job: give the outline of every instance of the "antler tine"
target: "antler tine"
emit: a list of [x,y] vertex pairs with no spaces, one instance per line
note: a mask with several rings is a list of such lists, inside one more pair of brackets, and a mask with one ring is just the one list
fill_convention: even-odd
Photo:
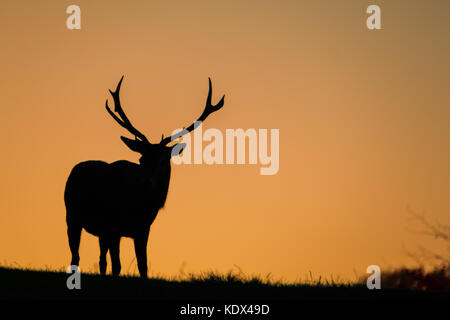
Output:
[[165,145],[174,140],[194,130],[212,113],[217,111],[223,107],[225,94],[221,99],[216,105],[212,105],[211,101],[212,97],[212,86],[211,79],[209,78],[209,90],[208,94],[205,108],[203,112],[197,120],[192,124],[188,127],[169,137],[163,138],[160,143],[161,144]]
[[122,76],[114,92],[110,90],[109,91],[113,98],[114,102],[114,111],[118,113],[119,117],[115,115],[110,108],[108,104],[108,99],[105,105],[106,109],[116,122],[126,129],[137,138],[145,142],[149,142],[145,135],[136,129],[131,123],[124,112],[121,106],[120,99],[119,95],[121,86],[124,76]]

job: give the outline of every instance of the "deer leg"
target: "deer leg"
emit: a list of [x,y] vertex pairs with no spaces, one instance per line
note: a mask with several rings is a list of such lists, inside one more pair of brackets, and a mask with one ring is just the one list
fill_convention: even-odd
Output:
[[141,277],[145,278],[147,275],[148,270],[147,263],[147,249],[148,235],[148,231],[145,233],[134,238],[134,243],[136,256],[138,267],[139,272]]
[[100,251],[99,266],[100,272],[103,276],[104,275],[106,274],[107,264],[107,259],[108,245],[105,237],[104,236],[100,236],[99,239]]
[[80,257],[79,256],[79,248],[81,235],[82,227],[76,224],[68,224],[68,228],[67,229],[69,244],[72,256],[71,265],[74,265],[78,266],[79,264]]
[[112,273],[115,277],[119,275],[121,270],[120,255],[120,237],[114,237],[109,240],[109,248],[111,259],[112,269]]

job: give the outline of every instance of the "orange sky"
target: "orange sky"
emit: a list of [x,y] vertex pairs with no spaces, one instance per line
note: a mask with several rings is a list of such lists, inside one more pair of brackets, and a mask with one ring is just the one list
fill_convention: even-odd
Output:
[[[410,232],[407,207],[427,212],[430,218],[449,224],[450,204],[450,99],[449,80],[450,26],[448,1],[272,1],[3,1],[0,14],[1,108],[2,155],[0,161],[0,262],[35,267],[66,267],[71,260],[67,242],[63,191],[70,169],[80,161],[91,159],[137,161],[138,155],[126,149],[118,137],[126,133],[105,113],[104,102],[122,74],[126,74],[121,93],[122,103],[131,121],[153,141],[192,121],[201,113],[206,97],[208,76],[213,79],[214,101],[226,94],[225,107],[206,121],[203,129],[272,128],[280,129],[280,170],[276,176],[260,176],[259,165],[174,165],[167,203],[151,228],[149,247],[150,273],[174,276],[185,263],[185,273],[214,269],[225,272],[237,265],[246,273],[271,274],[292,281],[308,274],[354,278],[354,272],[363,273],[368,265],[395,266],[413,263],[405,254],[403,247],[414,251],[418,244],[432,249],[438,243]],[[95,271],[99,252],[96,238],[83,232],[80,269]],[[365,24],[367,5],[380,4],[383,30],[368,31]],[[76,3],[82,10],[82,30],[66,29],[66,6]],[[122,271],[134,271],[132,240],[123,239],[121,249]]]

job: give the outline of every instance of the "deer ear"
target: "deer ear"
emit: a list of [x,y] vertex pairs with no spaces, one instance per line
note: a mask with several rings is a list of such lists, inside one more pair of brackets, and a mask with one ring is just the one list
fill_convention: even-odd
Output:
[[121,140],[127,145],[127,147],[133,151],[137,152],[142,154],[144,150],[144,143],[138,140],[135,140],[131,139],[121,136]]
[[186,143],[178,143],[171,147],[171,157],[173,157],[181,154],[185,147],[186,147]]

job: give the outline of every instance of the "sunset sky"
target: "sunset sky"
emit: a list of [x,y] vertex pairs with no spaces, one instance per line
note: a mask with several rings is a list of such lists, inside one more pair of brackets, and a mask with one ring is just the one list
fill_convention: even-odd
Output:
[[[73,165],[85,160],[139,160],[119,139],[120,135],[131,136],[108,116],[103,104],[123,74],[121,102],[131,121],[155,143],[175,129],[192,123],[202,112],[208,90],[208,76],[213,81],[213,103],[226,93],[225,106],[206,121],[202,129],[215,128],[225,133],[225,129],[279,129],[279,172],[275,175],[260,175],[260,165],[173,165],[171,183],[165,208],[161,210],[151,229],[148,249],[150,274],[173,276],[183,269],[185,273],[212,270],[223,272],[239,268],[247,274],[268,274],[291,281],[309,276],[353,278],[374,263],[384,268],[415,264],[405,253],[421,247],[444,251],[439,241],[420,235],[421,226],[412,222],[407,207],[444,224],[450,223],[450,1],[281,0],[194,1],[19,1],[2,1],[0,12],[1,109],[0,206],[0,264],[37,268],[66,268],[70,262],[63,196],[65,183]],[[83,231],[80,250],[81,270],[97,271],[99,250],[97,238]],[[124,238],[121,243],[122,273],[136,271],[132,240]],[[81,30],[66,29],[66,7],[74,3],[81,7]],[[366,8],[371,4],[380,5],[382,30],[368,30]]]

